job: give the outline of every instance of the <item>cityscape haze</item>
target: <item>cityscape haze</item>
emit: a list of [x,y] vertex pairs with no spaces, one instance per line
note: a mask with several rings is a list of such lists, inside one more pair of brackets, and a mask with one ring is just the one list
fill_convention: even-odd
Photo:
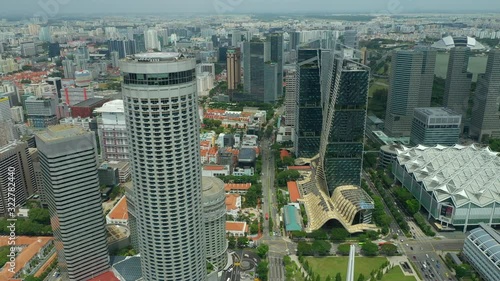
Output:
[[327,0],[194,0],[176,1],[86,0],[7,0],[0,4],[0,281],[255,281],[476,280],[497,281],[500,271],[500,9],[500,1]]

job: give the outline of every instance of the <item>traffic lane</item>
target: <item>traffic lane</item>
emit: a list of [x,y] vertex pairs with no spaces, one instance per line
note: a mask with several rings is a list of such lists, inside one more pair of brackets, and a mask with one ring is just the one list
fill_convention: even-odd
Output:
[[421,272],[423,277],[425,277],[425,280],[438,280],[443,281],[448,279],[448,276],[451,276],[451,271],[450,273],[440,260],[437,260],[437,255],[433,253],[427,254],[420,254],[414,255],[413,260],[417,263],[419,268],[417,269]]

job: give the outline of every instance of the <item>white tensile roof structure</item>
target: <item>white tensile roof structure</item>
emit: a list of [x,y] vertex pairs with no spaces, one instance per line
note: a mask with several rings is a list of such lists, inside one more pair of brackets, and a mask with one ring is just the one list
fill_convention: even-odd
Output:
[[420,145],[414,148],[409,148],[405,147],[401,150],[397,150],[397,160],[399,164],[404,166],[409,174],[413,174],[417,181],[422,183],[427,192],[432,192],[439,203],[450,198],[456,207],[460,207],[470,202],[480,207],[484,207],[494,202],[500,204],[500,160],[499,153],[491,151],[488,147],[484,148],[480,148],[474,145],[467,146],[457,145],[449,147],[439,145],[435,147],[428,147]]
[[486,48],[483,44],[479,43],[475,38],[469,37],[457,37],[447,36],[436,42],[431,46],[432,48],[449,50],[450,49],[454,47],[468,47],[472,50],[485,50]]

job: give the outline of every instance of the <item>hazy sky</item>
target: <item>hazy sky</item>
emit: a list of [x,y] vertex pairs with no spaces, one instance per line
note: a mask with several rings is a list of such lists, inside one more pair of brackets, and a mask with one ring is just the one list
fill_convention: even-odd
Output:
[[270,12],[274,13],[327,12],[337,13],[348,12],[382,13],[397,14],[424,11],[428,12],[435,11],[463,12],[472,11],[500,11],[500,0],[494,0],[0,0],[0,14],[28,14],[42,11],[48,14],[55,15],[66,13],[183,13],[223,13]]

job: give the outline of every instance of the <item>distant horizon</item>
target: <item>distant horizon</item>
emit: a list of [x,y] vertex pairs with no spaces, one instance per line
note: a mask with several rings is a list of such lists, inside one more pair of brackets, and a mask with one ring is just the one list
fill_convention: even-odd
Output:
[[306,3],[300,0],[185,0],[181,1],[165,0],[143,0],[139,1],[129,0],[108,0],[104,1],[96,0],[77,1],[73,0],[24,0],[18,3],[11,0],[3,0],[0,16],[7,17],[32,16],[36,14],[44,14],[51,18],[55,18],[66,15],[78,15],[82,16],[95,15],[140,15],[163,14],[167,15],[174,14],[181,15],[185,14],[196,15],[239,15],[243,14],[282,15],[366,14],[371,15],[383,14],[392,15],[417,14],[469,14],[484,13],[495,14],[500,13],[500,1],[482,0],[469,1],[463,0],[443,0],[439,1],[431,0],[351,0],[347,1],[341,0],[310,0]]
[[[441,14],[454,15],[471,15],[482,14],[486,16],[489,15],[500,14],[500,9],[496,11],[488,10],[468,10],[467,12],[463,11],[435,10],[431,11],[407,11],[403,13],[397,13],[397,14],[356,11],[328,12],[321,11],[316,12],[312,11],[306,12],[284,12],[280,13],[274,12],[254,12],[250,11],[246,12],[238,12],[219,14],[215,13],[201,12],[130,12],[81,12],[77,13],[69,12],[62,12],[55,16],[50,18],[53,19],[63,18],[68,16],[89,17],[95,16],[94,17],[110,15],[115,16],[127,16],[168,15],[175,15],[179,16],[190,15],[213,16],[250,15],[249,16],[253,15],[284,16],[294,16],[298,17],[303,16],[336,16],[349,15],[372,16],[377,16],[384,15],[392,17],[399,17],[405,15],[437,15]],[[9,13],[5,14],[0,11],[0,19],[23,18],[31,18],[36,15],[33,13]]]

